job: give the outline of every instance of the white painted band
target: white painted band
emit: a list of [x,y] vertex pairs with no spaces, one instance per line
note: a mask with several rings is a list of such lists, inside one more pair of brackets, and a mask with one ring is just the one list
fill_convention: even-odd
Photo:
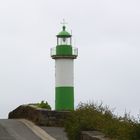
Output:
[[55,62],[55,86],[58,87],[73,87],[73,81],[74,77],[73,79],[74,74],[73,69],[74,68],[73,63],[73,59],[56,59]]

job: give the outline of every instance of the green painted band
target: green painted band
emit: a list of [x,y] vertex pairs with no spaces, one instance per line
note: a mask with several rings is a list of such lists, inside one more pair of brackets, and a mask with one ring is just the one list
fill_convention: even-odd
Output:
[[66,55],[72,55],[72,46],[70,45],[58,45],[56,48],[56,55],[61,55],[59,56],[63,55],[66,56],[64,55],[68,56]]
[[72,87],[56,87],[55,90],[55,109],[59,111],[68,110],[74,110],[74,88]]

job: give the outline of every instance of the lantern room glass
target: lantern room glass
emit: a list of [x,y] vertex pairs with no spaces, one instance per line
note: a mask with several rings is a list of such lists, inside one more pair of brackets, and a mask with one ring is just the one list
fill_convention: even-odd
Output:
[[57,45],[71,45],[72,43],[71,37],[60,37],[62,38],[58,37],[57,40]]

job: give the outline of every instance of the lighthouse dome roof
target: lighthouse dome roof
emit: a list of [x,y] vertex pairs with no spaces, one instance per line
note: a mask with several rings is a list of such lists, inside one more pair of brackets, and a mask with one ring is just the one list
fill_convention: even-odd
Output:
[[57,37],[63,37],[61,38],[66,37],[71,37],[71,34],[70,33],[66,31],[66,26],[61,27],[64,29],[62,31],[58,33]]

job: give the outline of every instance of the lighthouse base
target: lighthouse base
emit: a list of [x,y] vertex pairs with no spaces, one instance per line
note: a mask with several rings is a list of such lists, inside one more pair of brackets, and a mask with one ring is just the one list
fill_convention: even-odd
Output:
[[55,110],[60,111],[61,111],[68,110],[66,111],[70,110],[74,110],[74,88],[72,87],[56,87],[55,90],[55,100],[56,98],[55,103]]

